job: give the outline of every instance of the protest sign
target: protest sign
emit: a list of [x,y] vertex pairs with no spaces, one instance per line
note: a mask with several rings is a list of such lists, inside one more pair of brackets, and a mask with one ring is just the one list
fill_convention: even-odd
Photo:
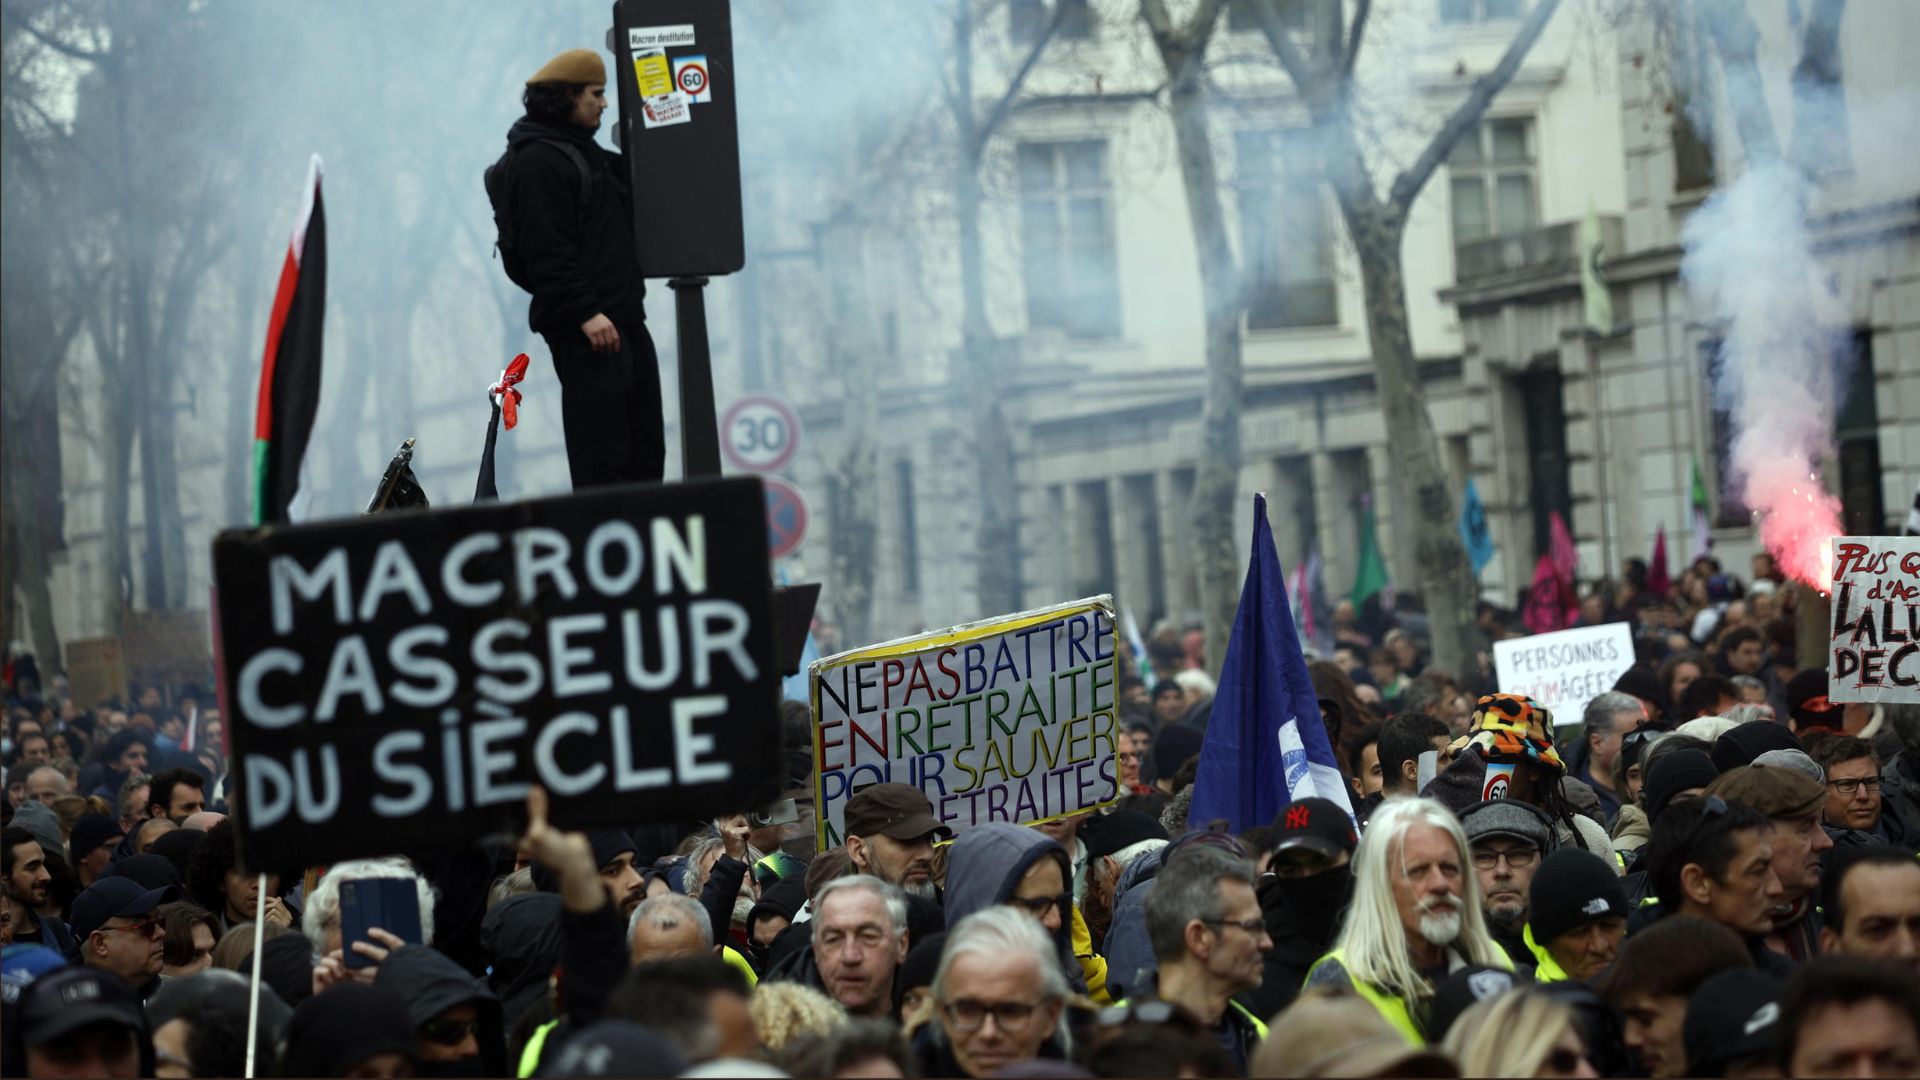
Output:
[[1834,540],[1831,602],[1833,619],[1829,658],[1829,700],[1837,702],[1920,702],[1920,537],[1839,537]]
[[816,803],[822,851],[843,842],[845,802],[860,789],[884,781],[911,784],[929,796],[936,816],[957,832],[991,821],[1026,823],[1056,818],[1107,804],[1117,798],[1116,711],[1118,673],[1112,597],[1102,596],[863,648],[818,660],[809,668],[815,725]]
[[1495,642],[1492,649],[1499,692],[1525,695],[1552,711],[1556,726],[1579,724],[1586,705],[1595,697],[1612,689],[1621,675],[1636,661],[1628,623],[1615,622]]
[[65,663],[72,698],[79,707],[91,709],[108,700],[126,701],[128,694],[127,668],[121,642],[117,637],[69,641],[64,645]]
[[353,520],[225,533],[213,544],[224,688],[242,803],[240,834],[249,866],[276,869],[386,853],[440,850],[518,829],[529,783],[551,792],[553,822],[564,828],[624,826],[743,810],[773,795],[781,772],[761,482],[751,478],[605,490],[562,498],[377,515]]

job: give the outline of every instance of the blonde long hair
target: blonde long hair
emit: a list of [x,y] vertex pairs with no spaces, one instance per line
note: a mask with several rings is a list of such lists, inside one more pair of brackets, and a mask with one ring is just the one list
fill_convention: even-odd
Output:
[[1470,847],[1457,817],[1441,803],[1429,798],[1397,797],[1387,799],[1372,815],[1353,858],[1355,893],[1335,946],[1343,952],[1345,968],[1351,977],[1408,999],[1430,997],[1434,987],[1414,966],[1393,892],[1393,882],[1405,869],[1402,859],[1405,834],[1416,824],[1442,829],[1452,839],[1461,867],[1461,930],[1451,947],[1475,965],[1508,967],[1506,956],[1487,930],[1477,879],[1472,867]]
[[1528,988],[1517,988],[1493,998],[1478,1002],[1463,1012],[1448,1031],[1442,1048],[1459,1063],[1462,1076],[1509,1078],[1533,1078],[1575,1018],[1570,1007]]

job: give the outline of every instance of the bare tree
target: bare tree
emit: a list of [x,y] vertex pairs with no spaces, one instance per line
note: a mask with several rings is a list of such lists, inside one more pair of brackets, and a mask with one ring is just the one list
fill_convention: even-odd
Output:
[[1167,75],[1172,124],[1200,274],[1205,318],[1205,386],[1202,421],[1202,452],[1196,466],[1192,511],[1192,554],[1196,569],[1209,665],[1217,674],[1237,606],[1236,572],[1239,564],[1232,532],[1233,508],[1241,464],[1241,404],[1244,382],[1241,319],[1245,304],[1243,284],[1230,242],[1220,193],[1218,169],[1208,123],[1207,88],[1203,76],[1206,53],[1225,0],[1203,0],[1184,24],[1175,25],[1164,0],[1141,0],[1141,12]]
[[1417,156],[1382,189],[1371,172],[1354,119],[1355,64],[1363,43],[1372,0],[1358,0],[1351,25],[1346,24],[1343,0],[1314,0],[1304,46],[1286,29],[1274,0],[1252,0],[1264,35],[1308,108],[1326,179],[1333,191],[1359,263],[1371,349],[1397,487],[1410,500],[1399,519],[1407,524],[1400,534],[1411,539],[1421,587],[1430,611],[1434,666],[1451,671],[1466,671],[1472,662],[1477,588],[1463,545],[1435,431],[1424,402],[1410,335],[1401,254],[1408,213],[1422,189],[1459,140],[1476,129],[1493,99],[1506,87],[1560,5],[1558,0],[1537,0],[1493,68],[1476,80]]

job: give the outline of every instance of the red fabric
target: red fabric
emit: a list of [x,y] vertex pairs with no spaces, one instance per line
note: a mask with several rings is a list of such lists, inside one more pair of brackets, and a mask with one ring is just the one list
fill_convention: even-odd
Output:
[[1551,556],[1542,554],[1537,561],[1532,583],[1522,618],[1525,625],[1533,633],[1544,633],[1567,628],[1577,615],[1577,605],[1570,582],[1558,575]]
[[1576,580],[1578,558],[1573,539],[1558,511],[1550,512],[1550,545],[1549,552],[1555,573],[1570,586]]
[[489,388],[490,399],[498,399],[505,427],[511,429],[517,425],[517,405],[522,399],[522,393],[514,387],[524,379],[529,365],[528,354],[522,353],[516,356],[503,371],[499,380]]
[[1667,563],[1666,544],[1664,524],[1657,529],[1655,542],[1650,560],[1646,586],[1649,593],[1656,597],[1665,598],[1671,590],[1671,581]]

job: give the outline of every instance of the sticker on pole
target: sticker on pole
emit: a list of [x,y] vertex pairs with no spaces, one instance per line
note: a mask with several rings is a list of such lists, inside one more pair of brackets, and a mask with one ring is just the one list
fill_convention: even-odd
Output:
[[673,93],[674,84],[664,51],[653,49],[636,54],[633,60],[640,96],[646,101]]
[[691,24],[677,24],[655,27],[629,27],[629,51],[636,52],[647,49],[660,49],[693,46],[696,42],[695,27]]
[[726,411],[722,420],[722,449],[728,462],[741,471],[765,473],[778,472],[791,462],[797,451],[801,425],[795,411],[782,399],[767,394],[755,394],[736,400]]
[[773,477],[763,478],[767,513],[769,557],[775,559],[787,557],[797,551],[805,541],[809,527],[810,513],[804,496],[793,485]]
[[673,88],[686,95],[690,103],[704,103],[712,101],[707,59],[705,53],[676,58],[672,62]]
[[642,104],[643,126],[648,129],[687,123],[692,119],[688,100],[684,94],[675,91],[655,97],[645,99]]

